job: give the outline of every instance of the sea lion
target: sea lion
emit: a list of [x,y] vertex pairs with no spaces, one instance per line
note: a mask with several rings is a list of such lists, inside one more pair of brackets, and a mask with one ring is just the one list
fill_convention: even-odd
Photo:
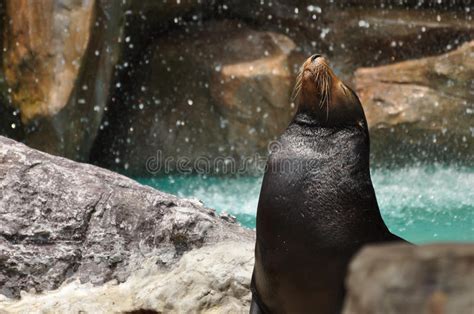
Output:
[[303,64],[295,86],[297,111],[292,121],[277,143],[279,147],[270,154],[263,179],[257,213],[255,263],[251,287],[253,295],[250,313],[340,313],[345,293],[344,280],[350,259],[364,244],[403,240],[389,232],[380,214],[369,171],[369,135],[364,111],[356,94],[337,77],[321,55],[313,55]]

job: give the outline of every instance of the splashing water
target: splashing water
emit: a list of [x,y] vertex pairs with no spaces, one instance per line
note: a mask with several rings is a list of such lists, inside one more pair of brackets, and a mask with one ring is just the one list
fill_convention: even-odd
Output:
[[217,177],[195,176],[167,176],[158,178],[146,179],[138,179],[139,182],[156,188],[162,191],[170,193],[181,197],[198,199],[203,202],[206,207],[214,208],[219,212],[225,212],[231,214],[236,217],[241,224],[250,228],[255,228],[256,212],[262,177]]
[[378,169],[372,172],[373,183],[384,220],[392,232],[400,235],[407,239],[418,243],[451,241],[474,242],[474,168],[454,168],[438,166],[426,166],[422,167],[412,167],[395,170]]
[[[392,232],[416,243],[451,241],[462,242],[474,242],[474,168],[457,168],[437,165],[438,166],[415,166],[398,169],[373,169],[372,178],[382,215],[386,223]],[[255,228],[255,216],[262,177],[242,177],[238,178],[224,177],[184,176],[167,176],[148,179],[138,179],[141,183],[149,185],[161,190],[181,197],[196,198],[202,201],[207,206],[234,215],[242,225],[251,228]]]

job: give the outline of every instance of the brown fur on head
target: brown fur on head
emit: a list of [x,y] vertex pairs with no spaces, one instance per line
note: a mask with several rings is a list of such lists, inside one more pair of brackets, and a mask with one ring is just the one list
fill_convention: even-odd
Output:
[[313,55],[304,62],[298,75],[294,91],[293,96],[298,106],[298,112],[308,114],[322,125],[332,126],[335,125],[360,125],[365,119],[362,107],[359,100],[353,91],[348,87],[337,77],[329,66],[325,58],[319,55]]

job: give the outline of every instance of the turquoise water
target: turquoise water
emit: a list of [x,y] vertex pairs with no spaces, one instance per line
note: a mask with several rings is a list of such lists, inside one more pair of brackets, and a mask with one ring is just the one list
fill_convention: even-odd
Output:
[[[439,166],[416,166],[399,169],[372,169],[372,177],[380,208],[385,221],[391,231],[415,243],[422,243],[448,241],[465,242],[474,242],[474,168],[462,168]],[[251,228],[255,228],[255,216],[262,177],[241,177],[235,178],[225,177],[185,176],[167,176],[148,179],[139,179],[140,182],[154,187],[163,191],[183,197],[200,199],[207,207],[215,208],[220,212],[224,211],[235,216],[242,225]]]

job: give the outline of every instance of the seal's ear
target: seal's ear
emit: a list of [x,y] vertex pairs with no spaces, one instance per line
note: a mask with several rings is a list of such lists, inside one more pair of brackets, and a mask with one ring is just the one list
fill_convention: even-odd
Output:
[[352,97],[352,92],[350,88],[345,85],[345,84],[341,82],[341,84],[342,90],[345,96],[348,97]]
[[357,96],[353,90],[344,83],[342,81],[341,84],[342,90],[345,96],[351,101],[355,101],[359,102],[359,100]]

